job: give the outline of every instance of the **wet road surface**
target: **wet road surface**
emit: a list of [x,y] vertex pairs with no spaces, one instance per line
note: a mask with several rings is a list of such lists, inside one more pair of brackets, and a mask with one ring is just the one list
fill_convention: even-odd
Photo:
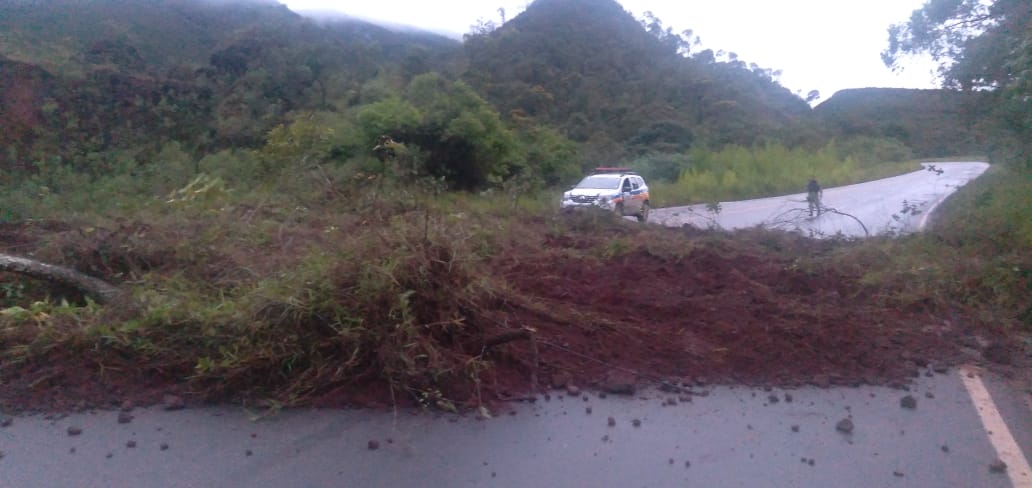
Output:
[[[917,378],[908,391],[878,387],[772,390],[720,386],[691,388],[692,395],[652,391],[640,396],[600,398],[590,391],[582,397],[553,392],[550,399],[499,407],[492,419],[419,411],[292,410],[257,419],[255,413],[228,407],[164,411],[158,407],[134,410],[131,423],[119,424],[116,411],[84,413],[56,419],[17,415],[11,425],[0,429],[0,487],[111,486],[186,487],[485,486],[710,486],[859,487],[882,486],[931,487],[1010,487],[1012,475],[1024,481],[1031,473],[992,472],[988,465],[1000,456],[991,440],[1001,432],[989,434],[963,381],[967,375],[955,369]],[[1003,381],[986,376],[985,383],[1021,450],[1028,452],[1032,426],[1027,396],[1009,389]],[[854,426],[850,434],[837,430],[837,424],[848,417]],[[900,407],[905,394],[917,399],[914,410]],[[69,436],[68,427],[80,427],[81,435]]]
[[831,236],[838,233],[851,237],[865,237],[865,228],[871,234],[914,232],[923,228],[934,209],[958,188],[981,175],[990,165],[980,162],[954,162],[950,163],[925,163],[925,169],[894,177],[847,186],[824,189],[822,204],[855,217],[826,212],[815,218],[809,218],[805,193],[776,197],[733,202],[720,202],[720,211],[715,213],[700,205],[654,209],[649,217],[650,222],[677,227],[687,224],[702,228],[715,227],[729,230],[763,225],[767,227],[800,232],[817,237]]

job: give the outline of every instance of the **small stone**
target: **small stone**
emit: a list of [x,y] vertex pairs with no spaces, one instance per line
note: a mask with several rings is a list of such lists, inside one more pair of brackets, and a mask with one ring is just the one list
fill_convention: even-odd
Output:
[[4,417],[0,417],[0,427],[7,427],[11,426],[13,422],[13,418],[8,416],[2,416]]
[[949,448],[947,444],[946,446],[945,444],[941,446],[941,448],[942,452],[947,453],[949,452]]
[[843,433],[847,434],[851,434],[854,429],[854,425],[851,419],[845,418],[841,420],[836,424],[836,430]]
[[690,468],[691,464],[689,460],[686,460],[685,462],[685,466],[686,468]]
[[785,402],[788,403],[792,403],[793,401],[793,397],[791,394],[787,393],[785,393],[784,398]]
[[800,430],[800,426],[798,425],[792,425],[791,427],[791,431],[795,433],[798,433]]
[[639,419],[633,419],[632,421],[632,425],[635,427],[640,427],[641,425],[641,420]]
[[246,451],[245,449],[245,456],[251,456],[253,455],[253,451],[251,449],[247,449]]
[[780,402],[780,398],[776,395],[772,394],[768,396],[768,402],[771,404],[776,404]]
[[367,444],[367,448],[370,450],[375,450],[379,449],[380,445],[378,441],[374,440],[369,440]]
[[570,385],[567,385],[566,390],[569,396],[579,396],[581,392],[580,388],[572,384],[568,384]]
[[164,409],[170,411],[180,410],[185,408],[185,402],[183,398],[176,395],[167,394],[163,396],[162,403]]
[[118,413],[117,422],[120,424],[125,424],[129,423],[133,420],[134,416],[129,413],[125,411],[122,411]]
[[126,447],[129,448],[134,448],[137,446],[137,442],[134,440],[129,440],[128,442],[127,440]]
[[77,436],[81,434],[82,433],[82,429],[76,426],[71,426],[67,428],[67,435],[72,436]]
[[673,458],[669,458],[668,463],[668,464],[672,465],[674,464],[674,460]]
[[900,407],[907,409],[916,409],[917,403],[916,399],[911,395],[907,395],[900,399]]
[[126,400],[121,403],[120,408],[121,412],[131,412],[135,407],[134,403],[130,400]]
[[610,416],[610,417],[607,418],[607,422],[609,427],[613,427],[616,425],[616,421],[615,418]]
[[75,454],[76,453],[76,449],[75,447],[71,447],[69,450],[70,455],[71,454]]
[[904,475],[902,472],[898,471],[893,471],[893,475],[897,477],[903,477]]
[[926,392],[925,395],[926,398],[930,399],[934,399],[935,397],[933,393],[931,392]]
[[106,458],[111,458],[113,457],[113,453],[112,452],[108,452],[106,455]]
[[159,447],[160,449],[160,450],[164,451],[169,449],[169,445],[166,443],[161,443]]
[[610,439],[608,435],[604,435],[602,438],[602,441],[605,442],[609,442]]
[[611,394],[628,395],[634,395],[636,388],[636,377],[631,374],[617,371],[609,373],[600,386],[603,391]]
[[808,464],[811,466],[814,466],[815,464],[815,459],[811,458],[808,460]]
[[588,406],[590,407],[586,407],[585,411],[587,415],[588,414],[592,414],[592,407]]
[[932,370],[936,373],[941,374],[946,374],[948,371],[948,367],[944,365],[939,364],[932,366]]
[[990,472],[997,473],[1002,473],[1006,471],[1007,467],[1006,463],[998,459],[993,462],[989,464],[989,468]]

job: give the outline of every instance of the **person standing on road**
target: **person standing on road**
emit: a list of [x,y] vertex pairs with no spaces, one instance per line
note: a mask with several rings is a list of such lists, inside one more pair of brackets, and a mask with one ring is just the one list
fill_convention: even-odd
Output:
[[807,200],[809,207],[809,211],[810,217],[814,217],[815,210],[818,217],[821,212],[821,205],[820,200],[823,194],[823,191],[814,176],[812,177],[807,185]]

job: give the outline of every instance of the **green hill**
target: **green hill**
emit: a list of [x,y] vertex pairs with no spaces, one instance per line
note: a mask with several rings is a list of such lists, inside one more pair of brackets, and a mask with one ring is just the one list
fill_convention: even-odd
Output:
[[652,34],[614,0],[536,0],[526,11],[495,31],[466,37],[470,67],[465,77],[487,96],[503,113],[529,116],[562,128],[572,139],[587,144],[598,154],[616,158],[651,150],[680,151],[699,141],[717,145],[728,143],[750,144],[788,136],[810,112],[806,103],[772,80],[772,72],[739,61],[717,62],[710,50],[686,56],[684,40],[661,29]]
[[[14,0],[0,4],[0,141],[0,169],[32,173],[41,165],[58,165],[98,174],[131,160],[145,166],[156,151],[172,142],[196,157],[226,148],[259,147],[273,127],[315,113],[339,126],[356,127],[371,105],[403,96],[409,83],[419,75],[436,71],[449,83],[461,80],[490,104],[478,117],[497,113],[508,128],[518,130],[526,152],[538,160],[575,158],[578,164],[614,163],[660,153],[681,157],[692,148],[719,149],[727,145],[759,146],[773,141],[788,147],[816,147],[833,138],[876,137],[898,139],[923,157],[978,151],[977,122],[981,114],[976,98],[938,91],[856,90],[842,92],[812,111],[804,101],[777,83],[777,73],[729,56],[721,60],[710,50],[695,52],[691,41],[666,29],[657,19],[636,20],[614,0],[538,0],[500,28],[469,34],[463,43],[436,34],[384,27],[342,16],[307,19],[274,1],[198,0]],[[380,124],[377,129],[409,134],[419,150],[442,168],[457,156],[430,146],[461,147],[439,139],[438,127],[428,132]],[[344,159],[369,143],[370,133],[350,136],[351,150],[334,150]],[[448,104],[426,101],[418,110],[436,110]],[[669,173],[675,176],[684,164],[676,162]]]
[[991,106],[991,95],[987,92],[969,92],[884,88],[842,90],[815,108],[815,116],[832,135],[840,137],[865,136],[897,139],[911,148],[917,157],[936,157],[984,153],[984,138],[980,126],[987,116]]

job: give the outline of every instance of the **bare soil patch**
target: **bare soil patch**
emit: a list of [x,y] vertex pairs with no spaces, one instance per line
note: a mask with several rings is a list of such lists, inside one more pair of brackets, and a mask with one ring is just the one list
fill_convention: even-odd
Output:
[[[816,241],[778,232],[744,231],[731,234],[641,226],[624,221],[603,223],[553,222],[529,217],[492,240],[493,252],[478,263],[479,274],[468,278],[492,283],[490,298],[456,302],[432,289],[412,289],[416,312],[427,317],[463,315],[465,327],[442,332],[428,323],[424,337],[455,365],[474,357],[489,365],[475,381],[460,374],[440,376],[439,392],[460,407],[522,398],[534,390],[582,388],[623,393],[644,385],[662,383],[681,392],[697,385],[718,383],[788,387],[807,386],[901,385],[924,369],[972,361],[972,330],[990,339],[983,343],[1015,345],[1004,331],[974,328],[962,309],[932,303],[901,306],[893,290],[864,283],[857,262],[846,267],[836,260],[862,244],[851,242]],[[267,369],[251,372],[255,380],[220,384],[210,378],[197,381],[189,344],[172,356],[133,356],[118,348],[106,350],[103,338],[36,351],[28,361],[4,365],[0,402],[6,408],[54,410],[154,404],[170,393],[196,401],[291,402],[256,376],[285,373]],[[146,273],[190,272],[218,287],[289,269],[305,250],[331,245],[320,221],[291,227],[265,245],[242,244],[203,249],[204,258],[192,263],[180,248],[204,231],[200,226],[181,229],[138,223],[87,232],[70,224],[4,224],[0,233],[9,249],[53,257],[64,264],[124,285]],[[296,403],[324,407],[410,405],[421,402],[413,394],[396,390],[372,368],[345,381],[318,383]],[[312,352],[329,363],[349,361],[348,349],[322,346]],[[523,329],[533,340],[519,339],[485,343]],[[7,331],[4,350],[18,343],[18,334]],[[1008,369],[1021,369],[1025,355],[1016,353]],[[439,313],[419,308],[437,303],[453,308]],[[429,272],[446,275],[444,264],[432,264]],[[296,375],[324,374],[303,369],[298,359]],[[440,263],[451,262],[444,246]],[[112,310],[111,320],[127,320]]]

